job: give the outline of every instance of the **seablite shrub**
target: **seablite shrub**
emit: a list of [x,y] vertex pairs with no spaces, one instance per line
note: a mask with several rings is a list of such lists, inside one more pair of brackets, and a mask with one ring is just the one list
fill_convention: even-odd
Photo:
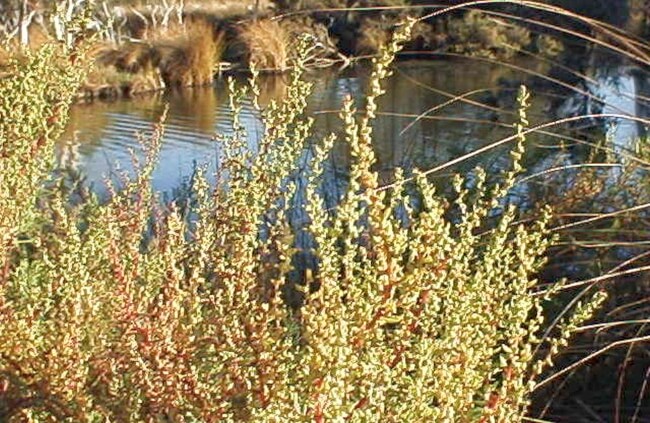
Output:
[[[42,189],[52,153],[51,138],[57,135],[79,78],[67,69],[50,70],[49,49],[36,55],[1,83],[0,116],[2,175],[0,205],[3,269],[0,280],[0,421],[250,421],[515,422],[524,416],[537,377],[566,342],[572,328],[591,315],[602,296],[578,306],[573,316],[542,340],[544,306],[553,292],[535,293],[535,278],[551,240],[546,229],[549,212],[532,227],[516,224],[516,209],[502,200],[521,171],[528,94],[522,89],[517,141],[511,153],[513,165],[498,186],[487,186],[485,171],[477,170],[470,189],[461,175],[453,180],[458,195],[449,204],[420,173],[408,180],[398,171],[392,189],[380,188],[372,149],[373,121],[393,59],[413,25],[402,25],[376,60],[363,110],[346,100],[341,113],[345,137],[353,156],[349,188],[334,211],[327,211],[317,190],[334,136],[327,137],[318,148],[305,177],[296,173],[314,121],[304,113],[312,84],[304,82],[300,65],[292,73],[285,100],[263,109],[265,130],[254,152],[250,149],[239,115],[246,92],[258,93],[254,80],[250,88],[231,86],[234,133],[220,138],[221,163],[214,188],[200,170],[187,207],[164,208],[149,183],[165,128],[161,122],[144,141],[145,158],[134,156],[138,174],[115,183],[110,200],[103,204],[91,201],[76,205],[54,192],[44,197]],[[308,228],[318,268],[305,271],[302,285],[289,278],[297,246],[288,216],[291,207],[303,207],[310,217]],[[287,307],[284,293],[301,290],[302,306]],[[306,194],[306,204],[295,203],[298,193]],[[301,177],[310,179],[306,187],[294,182]]]

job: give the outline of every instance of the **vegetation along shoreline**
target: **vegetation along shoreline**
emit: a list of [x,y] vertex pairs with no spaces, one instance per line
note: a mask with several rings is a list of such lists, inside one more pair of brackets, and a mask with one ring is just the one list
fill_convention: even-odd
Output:
[[[91,12],[91,23],[94,33],[89,55],[94,65],[79,93],[79,99],[111,99],[136,95],[168,88],[210,84],[217,76],[225,73],[258,71],[272,73],[286,73],[296,62],[296,47],[300,37],[310,37],[313,46],[305,66],[311,68],[334,66],[344,67],[355,61],[374,57],[390,37],[397,24],[409,16],[418,17],[444,6],[407,5],[399,1],[372,2],[373,8],[364,2],[354,2],[353,7],[345,7],[346,2],[277,2],[250,0],[213,2],[193,0],[179,3],[166,2],[140,5],[102,4]],[[453,54],[478,56],[498,60],[506,60],[527,50],[551,60],[558,57],[564,50],[564,42],[553,34],[533,33],[526,26],[508,19],[507,12],[471,9],[447,15],[442,19],[421,20],[415,25],[413,37],[403,47],[410,57],[449,59]],[[25,46],[36,47],[58,36],[51,30],[52,8],[33,8],[13,19],[5,19],[3,31],[16,36],[0,47],[0,69]]]

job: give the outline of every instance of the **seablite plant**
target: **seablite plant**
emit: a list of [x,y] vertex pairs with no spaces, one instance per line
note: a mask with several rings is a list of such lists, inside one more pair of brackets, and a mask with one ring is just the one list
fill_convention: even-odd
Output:
[[[53,66],[58,50],[50,46],[14,65],[12,75],[0,81],[0,249],[0,421],[138,422],[142,421],[379,422],[517,422],[524,418],[537,377],[548,369],[575,326],[591,316],[604,297],[600,294],[577,306],[572,316],[545,337],[544,307],[555,291],[537,292],[535,278],[550,242],[548,209],[533,225],[516,224],[517,210],[503,199],[519,177],[525,141],[527,92],[521,89],[517,140],[511,153],[512,167],[496,186],[487,183],[486,173],[478,168],[470,186],[461,175],[452,180],[457,193],[451,202],[437,192],[422,172],[408,178],[398,171],[391,187],[380,187],[372,148],[373,122],[390,67],[414,22],[397,27],[393,39],[377,56],[364,105],[360,110],[347,98],[341,112],[344,139],[352,153],[349,187],[334,210],[327,210],[318,189],[335,135],[323,139],[304,175],[296,170],[307,149],[313,121],[305,112],[311,85],[302,78],[301,59],[293,71],[285,99],[261,110],[266,130],[252,149],[240,119],[242,98],[259,93],[254,77],[250,88],[230,83],[234,132],[217,140],[222,150],[215,184],[199,169],[188,204],[165,206],[150,185],[164,133],[163,119],[143,141],[144,155],[133,154],[136,173],[109,184],[112,195],[103,204],[93,199],[79,203],[57,191],[46,191],[53,145],[66,119],[66,110],[82,80],[71,50],[64,54],[71,66]],[[310,217],[305,230],[313,242],[304,253],[315,257],[314,269],[295,269],[293,259],[299,247],[289,217],[292,207],[301,207]],[[300,296],[300,305],[287,305],[289,296]],[[295,181],[307,177],[306,188]]]

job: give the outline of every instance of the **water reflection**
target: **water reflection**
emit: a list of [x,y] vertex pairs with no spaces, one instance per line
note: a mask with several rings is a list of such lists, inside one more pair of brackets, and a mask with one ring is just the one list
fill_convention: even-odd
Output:
[[[529,112],[532,124],[551,120],[557,112],[558,99],[534,91],[539,82],[529,72],[480,61],[459,59],[452,61],[402,61],[387,84],[387,94],[379,100],[381,113],[374,125],[374,146],[378,161],[378,168],[385,183],[391,179],[392,169],[398,166],[408,169],[415,167],[426,169],[477,149],[512,133],[511,125],[516,119],[515,89],[520,82],[533,86],[533,102]],[[153,175],[154,189],[169,192],[189,177],[196,164],[206,164],[215,171],[219,146],[213,135],[230,133],[232,116],[225,81],[220,81],[213,87],[189,89],[116,102],[74,106],[70,126],[58,152],[63,154],[65,144],[74,143],[79,154],[79,166],[99,193],[103,192],[103,179],[112,176],[117,168],[130,169],[130,149],[139,147],[134,132],[148,133],[168,104],[167,127],[158,166]],[[310,114],[316,117],[313,138],[315,142],[330,133],[340,132],[342,126],[338,113],[344,98],[349,95],[362,107],[369,70],[363,65],[343,72],[320,71],[307,75],[314,84],[314,93],[309,104]],[[637,102],[638,92],[648,93],[647,81],[635,75],[632,68],[619,67],[616,74],[592,75],[600,83],[590,90],[605,103],[603,112],[614,111],[634,115],[645,111]],[[557,160],[559,150],[548,147],[559,143],[557,138],[537,134],[529,138],[528,167],[537,169]],[[349,153],[345,143],[338,143],[333,151],[328,173],[332,190],[339,191],[346,185]],[[508,163],[507,151],[502,148],[463,163],[453,170],[466,172],[479,163],[493,173]],[[247,130],[252,146],[263,132],[260,114],[253,106],[250,99],[245,99],[240,120]],[[261,78],[260,104],[264,107],[274,100],[279,102],[286,93],[286,78]],[[616,143],[627,143],[641,133],[637,123],[620,123]],[[569,108],[590,100],[574,95],[565,98],[561,104]],[[544,72],[539,63],[521,62],[521,68]],[[558,128],[559,134],[573,135],[562,128]]]

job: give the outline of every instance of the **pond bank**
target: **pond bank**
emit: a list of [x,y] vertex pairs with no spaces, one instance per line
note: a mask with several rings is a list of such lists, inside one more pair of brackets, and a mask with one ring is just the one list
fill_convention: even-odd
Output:
[[[380,11],[361,13],[302,12],[297,14],[287,14],[285,10],[266,9],[262,11],[216,16],[200,9],[183,14],[161,26],[154,15],[132,10],[141,21],[129,17],[123,30],[127,35],[118,43],[102,46],[97,52],[97,70],[84,91],[84,97],[114,97],[171,87],[209,84],[218,73],[231,71],[247,71],[252,67],[263,72],[283,72],[291,68],[297,59],[297,45],[302,36],[310,39],[307,67],[345,66],[356,59],[372,57],[388,41],[395,26],[408,15],[403,11]],[[511,58],[524,48],[554,58],[562,52],[562,42],[548,35],[533,35],[525,27],[476,11],[470,11],[435,22],[422,22],[416,25],[413,38],[405,48],[412,53],[425,53],[422,57],[432,58],[431,53],[445,52],[503,60]]]
[[[129,96],[144,92],[179,86],[208,85],[221,73],[249,72],[251,68],[268,73],[283,73],[295,65],[298,54],[298,42],[303,37],[308,37],[310,48],[306,66],[312,68],[345,67],[354,62],[374,57],[380,47],[388,42],[395,27],[409,17],[422,17],[432,8],[413,9],[345,10],[335,9],[295,10],[273,7],[263,2],[264,6],[255,11],[251,8],[216,15],[198,7],[178,15],[176,21],[156,18],[156,10],[132,11],[138,18],[129,17],[120,31],[121,39],[97,50],[97,73],[90,78],[85,94],[86,98]],[[404,52],[409,59],[448,60],[453,57],[475,57],[502,62],[510,61],[519,56],[530,56],[561,66],[584,53],[584,41],[592,36],[616,44],[619,40],[610,40],[596,28],[586,28],[562,21],[568,17],[561,14],[548,18],[550,23],[565,26],[570,34],[551,30],[524,14],[518,18],[512,9],[506,7],[495,10],[459,10],[443,16],[426,19],[416,24],[410,41],[406,43]],[[635,20],[631,16],[629,25],[635,28]],[[123,78],[116,84],[110,82],[116,78]]]
[[[224,1],[218,4],[195,1],[179,6],[104,7],[93,16],[97,37],[89,53],[95,66],[80,94],[80,99],[115,99],[173,87],[211,84],[216,76],[225,72],[249,71],[253,67],[261,72],[282,73],[294,66],[298,57],[298,44],[302,38],[308,38],[309,51],[306,66],[313,68],[346,65],[353,61],[374,56],[382,45],[388,42],[394,28],[408,16],[421,16],[430,9],[420,8],[360,10],[343,10],[325,9],[314,6],[314,10],[295,10],[295,6],[283,6],[278,2],[248,0],[241,2]],[[562,41],[547,34],[534,33],[515,21],[486,12],[468,10],[420,22],[415,26],[413,36],[404,49],[411,55],[421,53],[421,58],[432,59],[436,53],[448,53],[502,60],[510,59],[524,50],[550,58],[557,57],[563,50]],[[28,38],[30,46],[36,46],[50,38],[44,25],[29,26]],[[0,63],[13,53],[6,49],[0,52]]]
[[[295,65],[298,53],[298,43],[303,36],[309,39],[309,52],[306,65],[312,68],[336,66],[344,67],[356,60],[373,57],[381,45],[387,43],[394,28],[408,16],[421,17],[437,8],[432,7],[352,8],[331,8],[328,2],[301,2],[303,9],[290,2],[253,0],[212,2],[193,0],[178,4],[172,2],[136,7],[106,6],[93,13],[92,24],[95,37],[90,53],[94,67],[79,95],[80,100],[128,98],[145,93],[174,87],[208,85],[223,73],[248,72],[252,66],[261,72],[283,73]],[[499,61],[508,61],[519,55],[534,56],[554,63],[565,63],[583,52],[576,52],[575,35],[563,39],[562,31],[552,31],[533,22],[540,18],[512,5],[482,10],[466,9],[423,20],[415,25],[412,38],[404,49],[410,59],[416,57],[427,60],[446,59],[454,55],[477,57]],[[29,28],[25,37],[30,47],[35,47],[53,38],[46,14]],[[548,22],[596,37],[603,36],[594,28],[577,28],[562,20],[565,16],[552,14],[544,17]],[[17,52],[10,44],[0,48],[0,71],[4,62]],[[629,18],[631,27],[637,28],[639,19]]]

